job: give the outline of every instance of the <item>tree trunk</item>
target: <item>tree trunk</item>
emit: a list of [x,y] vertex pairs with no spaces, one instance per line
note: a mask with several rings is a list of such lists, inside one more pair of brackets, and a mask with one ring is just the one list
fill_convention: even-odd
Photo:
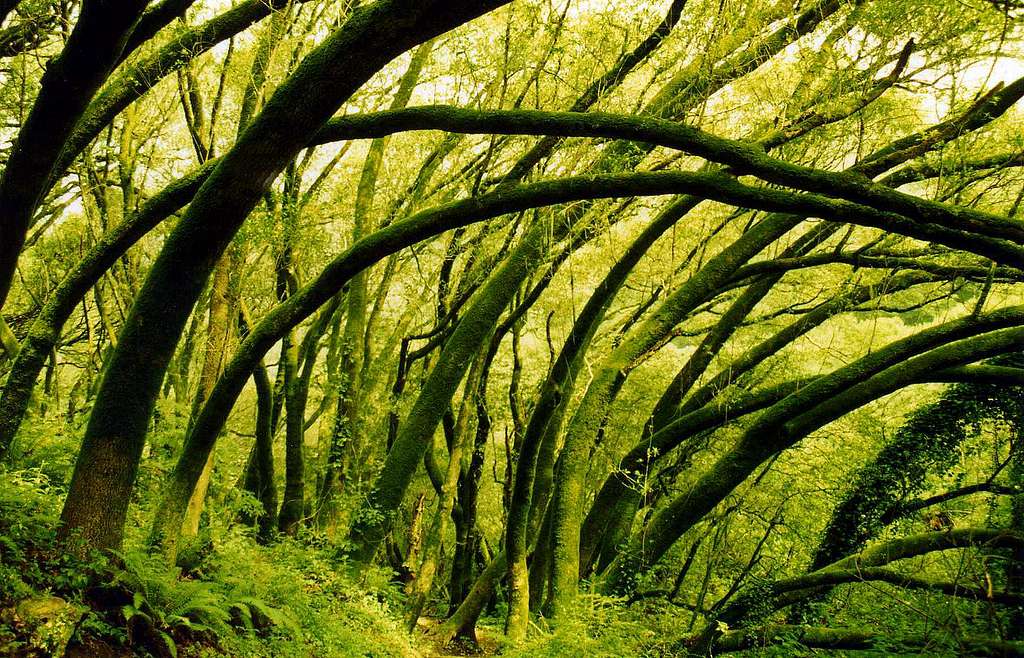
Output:
[[452,565],[449,589],[450,609],[448,614],[453,614],[468,595],[472,585],[474,568],[481,538],[477,525],[478,499],[486,452],[486,448],[490,438],[491,423],[486,404],[486,377],[482,376],[474,397],[477,419],[473,449],[468,468],[461,472],[458,484],[458,503],[462,514],[458,517],[455,550]]
[[256,521],[258,539],[266,544],[278,530],[278,503],[274,464],[273,445],[274,429],[272,423],[273,391],[266,369],[261,362],[253,372],[253,377],[257,394],[257,410],[255,424],[255,444],[251,458],[253,465],[246,469],[245,488],[257,497],[263,509],[263,513]]
[[[229,285],[230,273],[236,260],[229,254],[221,258],[214,272],[210,298],[204,359],[200,377],[200,389],[193,407],[194,413],[198,413],[204,400],[209,396],[226,361],[231,333],[230,328],[232,315],[229,300]],[[182,537],[187,538],[195,537],[198,533],[200,518],[209,484],[213,466],[213,452],[207,458],[202,474],[189,500],[185,518],[182,527]]]
[[[359,562],[369,562],[389,530],[406,489],[441,418],[448,408],[453,394],[475,354],[491,335],[501,314],[511,301],[520,284],[531,272],[542,256],[549,228],[540,221],[530,228],[514,252],[478,293],[476,300],[462,317],[428,378],[409,416],[401,429],[376,481],[365,508],[374,512],[361,515],[349,534],[353,545],[352,558]],[[559,234],[566,229],[556,227],[555,232]]]
[[686,530],[711,510],[770,456],[793,445],[808,434],[851,410],[909,384],[928,380],[945,368],[985,358],[1005,351],[1024,336],[1023,329],[999,329],[1003,326],[1014,326],[1019,320],[1011,319],[1022,312],[1020,308],[949,322],[894,342],[848,365],[818,379],[769,408],[745,432],[742,438],[703,475],[687,493],[671,501],[653,517],[647,528],[609,568],[601,585],[605,591],[622,591],[629,588],[629,580],[657,561]]
[[445,12],[436,11],[441,2],[386,1],[355,9],[347,22],[305,58],[296,70],[277,90],[200,190],[159,254],[125,323],[119,346],[109,363],[84,438],[62,514],[61,540],[78,535],[87,547],[116,549],[121,544],[124,521],[143,446],[146,429],[164,374],[181,331],[213,267],[242,222],[276,176],[348,97],[395,55],[504,3],[500,0],[444,2]]
[[305,472],[304,443],[304,403],[305,393],[302,389],[298,371],[298,346],[294,344],[293,333],[289,332],[282,341],[281,354],[281,366],[284,370],[285,442],[285,485],[280,513],[278,519],[280,532],[294,536],[303,517],[304,507]]
[[553,533],[552,616],[557,617],[566,611],[575,598],[580,570],[580,533],[583,517],[584,478],[591,445],[622,378],[635,359],[657,344],[682,318],[717,291],[741,265],[797,225],[802,218],[786,215],[773,215],[758,224],[712,259],[684,285],[674,293],[643,323],[632,330],[618,347],[595,372],[592,380],[566,431],[565,443],[558,461],[555,492],[552,502],[554,506]]
[[[321,493],[318,508],[328,515],[333,506],[332,499],[340,495],[339,485],[346,480],[345,475],[337,472],[342,465],[339,459],[344,449],[358,455],[363,442],[359,422],[360,399],[366,325],[367,289],[367,271],[361,271],[349,281],[346,318],[341,347],[340,368],[340,386],[334,433],[324,480],[326,485]],[[383,137],[372,140],[365,159],[357,188],[353,214],[352,244],[357,242],[374,229],[373,209],[378,177],[389,138]],[[395,110],[406,106],[429,56],[432,46],[430,41],[417,47],[388,109]]]
[[116,64],[125,46],[128,36],[147,4],[144,0],[133,0],[114,4],[91,2],[84,5],[61,53],[48,62],[37,97],[8,155],[4,172],[0,180],[0,289],[0,309],[7,298],[20,254],[33,214],[49,188],[52,174],[63,174],[63,168],[55,167],[68,138],[89,102]]

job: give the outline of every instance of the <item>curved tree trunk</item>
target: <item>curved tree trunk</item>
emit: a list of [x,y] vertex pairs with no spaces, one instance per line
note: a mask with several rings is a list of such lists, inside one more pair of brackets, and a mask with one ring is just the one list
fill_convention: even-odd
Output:
[[800,223],[803,218],[787,215],[773,215],[758,224],[708,262],[703,268],[673,294],[644,322],[633,329],[614,352],[598,368],[566,431],[565,444],[559,457],[554,498],[553,539],[552,616],[557,617],[567,610],[575,598],[580,570],[580,534],[583,518],[584,477],[591,446],[620,379],[637,358],[656,345],[683,317],[716,292],[722,284],[730,279],[737,268]]
[[49,61],[36,99],[8,155],[0,182],[0,292],[0,309],[6,301],[32,216],[48,190],[52,172],[64,170],[56,165],[68,139],[91,99],[119,60],[132,30],[147,4],[146,0],[133,0],[120,3],[85,2],[61,54]]
[[62,514],[61,540],[78,535],[87,547],[116,549],[121,543],[125,515],[143,447],[146,429],[165,370],[181,331],[215,263],[242,222],[270,184],[342,102],[393,57],[419,43],[504,3],[500,1],[444,3],[445,11],[437,11],[437,2],[384,1],[354,10],[347,23],[305,58],[290,78],[282,84],[204,184],[158,256],[127,319],[118,345],[108,366],[85,435]]
[[[516,291],[543,256],[549,229],[543,222],[537,222],[529,230],[520,244],[477,294],[476,300],[459,321],[439,359],[424,384],[423,389],[394,443],[365,506],[373,514],[362,514],[351,529],[352,555],[357,562],[369,562],[387,533],[410,480],[422,457],[428,443],[448,408],[453,394],[468,367],[473,355],[487,341],[501,314],[510,303]],[[569,227],[561,226],[554,229],[556,235],[565,232]]]
[[769,408],[745,432],[741,439],[698,479],[687,493],[671,501],[653,517],[647,528],[607,570],[601,585],[605,591],[623,591],[630,588],[630,579],[661,558],[675,541],[771,456],[793,445],[810,433],[849,411],[909,384],[928,380],[945,368],[982,359],[1004,352],[1024,337],[1024,329],[1010,328],[1020,323],[1022,310],[1018,308],[953,321],[894,342],[848,365],[818,379]]

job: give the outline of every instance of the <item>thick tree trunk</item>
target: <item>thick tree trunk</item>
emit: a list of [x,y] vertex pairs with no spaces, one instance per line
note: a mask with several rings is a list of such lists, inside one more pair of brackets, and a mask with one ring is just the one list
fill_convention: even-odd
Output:
[[256,521],[258,539],[266,544],[278,530],[278,502],[274,463],[273,446],[274,429],[272,425],[273,407],[273,393],[271,383],[265,367],[261,363],[252,372],[257,395],[257,407],[255,423],[255,443],[251,457],[252,464],[246,468],[244,487],[260,501],[263,511]]
[[133,0],[119,3],[86,2],[61,54],[48,62],[37,97],[8,155],[0,182],[0,292],[0,309],[7,299],[21,250],[34,212],[48,190],[51,176],[68,138],[92,97],[102,84],[119,59],[129,35],[147,4],[144,0]]
[[350,20],[305,58],[291,77],[282,84],[204,184],[158,256],[127,319],[119,345],[108,366],[84,438],[62,514],[61,539],[79,535],[87,547],[112,548],[120,547],[124,521],[150,415],[165,371],[181,331],[215,263],[242,222],[272,181],[344,100],[392,58],[409,48],[504,3],[500,1],[443,3],[446,11],[438,11],[439,2],[384,1],[354,10]]

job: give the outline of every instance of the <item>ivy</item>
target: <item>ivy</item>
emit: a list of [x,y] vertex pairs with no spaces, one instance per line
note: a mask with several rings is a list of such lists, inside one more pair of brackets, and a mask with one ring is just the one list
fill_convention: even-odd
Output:
[[[882,449],[873,462],[862,468],[830,519],[814,557],[811,569],[818,569],[860,549],[891,520],[899,516],[899,508],[907,496],[923,489],[928,473],[946,471],[956,462],[958,447],[984,423],[995,421],[1018,426],[1024,413],[1024,389],[995,384],[963,383],[950,386],[938,400],[919,409],[899,428],[891,442]],[[1019,352],[990,360],[991,365],[1022,367],[1024,354]]]

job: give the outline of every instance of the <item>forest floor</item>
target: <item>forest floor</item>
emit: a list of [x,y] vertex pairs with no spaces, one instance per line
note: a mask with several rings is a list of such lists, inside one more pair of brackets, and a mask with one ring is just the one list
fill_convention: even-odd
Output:
[[[175,566],[143,549],[142,527],[127,538],[124,552],[76,558],[56,543],[53,528],[58,524],[62,493],[41,470],[34,470],[0,471],[0,656],[20,658],[123,658],[150,655],[160,658],[213,658],[223,656],[253,658],[420,658],[503,655],[507,658],[644,654],[679,625],[675,617],[666,617],[664,631],[649,628],[659,617],[594,596],[582,597],[580,611],[557,629],[536,629],[525,645],[513,648],[505,644],[500,610],[479,619],[476,644],[442,645],[436,631],[444,615],[422,617],[411,635],[403,620],[406,602],[389,568],[348,570],[332,544],[315,535],[260,545],[253,540],[251,529],[241,524],[213,524],[203,532],[206,539],[187,551],[187,566]],[[442,614],[447,602],[436,601],[438,612]]]
[[417,622],[419,643],[423,648],[424,656],[429,658],[459,656],[490,656],[499,654],[501,630],[480,624],[477,629],[477,644],[456,640],[444,646],[430,631],[445,620],[421,616]]

